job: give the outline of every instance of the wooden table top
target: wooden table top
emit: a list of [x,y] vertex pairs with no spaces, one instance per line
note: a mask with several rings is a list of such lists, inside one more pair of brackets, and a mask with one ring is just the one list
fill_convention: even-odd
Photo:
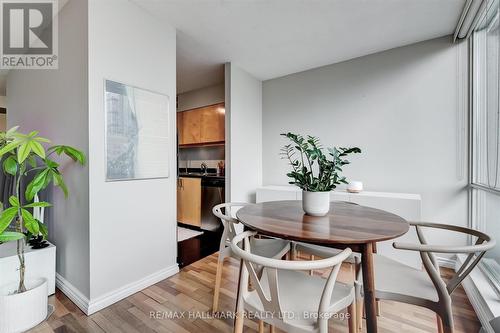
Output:
[[302,201],[276,201],[249,205],[242,208],[236,213],[238,219],[246,226],[263,234],[293,240],[321,244],[358,244],[382,241],[398,237],[409,231],[409,225],[406,220],[397,215],[381,210],[346,202],[334,201],[330,203],[330,211],[325,217],[315,217],[306,215],[302,209]]

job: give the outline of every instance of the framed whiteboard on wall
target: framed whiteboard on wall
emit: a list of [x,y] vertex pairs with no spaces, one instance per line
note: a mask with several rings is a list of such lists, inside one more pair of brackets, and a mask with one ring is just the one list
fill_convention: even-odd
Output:
[[105,80],[104,84],[105,88],[104,94],[105,110],[105,145],[106,181],[114,181],[159,178],[169,178],[169,172],[169,121],[169,96],[110,80]]

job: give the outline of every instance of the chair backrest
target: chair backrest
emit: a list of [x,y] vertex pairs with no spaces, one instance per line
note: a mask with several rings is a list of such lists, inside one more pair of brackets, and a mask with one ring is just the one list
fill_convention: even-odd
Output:
[[[244,298],[249,294],[248,287],[248,277],[252,286],[258,294],[259,298],[263,305],[264,311],[275,314],[281,320],[286,322],[286,318],[283,314],[282,308],[280,302],[278,274],[278,270],[289,270],[306,271],[318,269],[333,268],[327,280],[320,300],[318,300],[318,309],[319,313],[323,313],[328,312],[336,279],[342,262],[349,257],[352,251],[348,248],[333,257],[319,260],[305,261],[289,261],[270,258],[259,256],[252,253],[251,244],[250,239],[257,233],[253,231],[246,231],[234,237],[231,243],[231,249],[234,254],[242,259],[244,264],[242,268],[242,279],[240,282],[240,296]],[[269,294],[263,289],[257,271],[264,267],[267,275],[269,289]],[[239,247],[242,240],[244,248]],[[318,322],[323,319],[319,318],[325,316],[318,316]]]
[[239,223],[234,214],[239,209],[249,204],[247,203],[225,203],[219,204],[213,207],[212,211],[214,215],[218,217],[221,221],[224,229],[223,234],[221,239],[229,245],[234,236],[236,236],[236,231],[234,225]]
[[[484,233],[473,229],[446,224],[422,222],[410,222],[410,225],[415,227],[420,244],[411,244],[394,242],[393,247],[397,249],[419,251],[425,268],[438,292],[440,298],[446,295],[451,295],[453,292],[474,268],[479,262],[486,252],[494,247],[496,243],[491,237]],[[458,246],[429,245],[423,233],[423,228],[443,229],[468,235],[477,238],[474,245]],[[467,254],[466,260],[446,284],[441,278],[438,264],[434,253]]]

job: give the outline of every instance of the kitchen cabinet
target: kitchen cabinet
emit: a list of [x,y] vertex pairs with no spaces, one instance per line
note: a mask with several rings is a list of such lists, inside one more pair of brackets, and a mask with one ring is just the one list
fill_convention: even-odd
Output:
[[199,227],[201,226],[201,178],[180,177],[178,180],[177,193],[177,221],[181,223]]
[[183,125],[182,127],[183,121],[183,112],[177,112],[176,117],[177,115],[177,129],[179,144],[182,139],[183,131]]
[[225,113],[221,110],[225,110],[220,106],[214,107],[210,107],[204,108],[200,110],[201,114],[201,141],[206,143],[213,142],[220,142],[225,140]]
[[182,112],[181,132],[182,134],[180,138],[180,144],[195,144],[201,142],[201,133],[200,129],[201,123],[201,113],[197,110],[193,110],[187,111]]
[[224,103],[223,103],[213,105],[186,111],[179,112],[177,117],[179,138],[179,145],[208,145],[212,144],[223,143],[225,139],[225,120]]

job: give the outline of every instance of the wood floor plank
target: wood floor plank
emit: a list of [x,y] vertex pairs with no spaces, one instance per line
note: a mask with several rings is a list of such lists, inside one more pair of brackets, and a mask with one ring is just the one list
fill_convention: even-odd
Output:
[[[99,333],[113,333],[117,332],[142,333],[207,333],[215,332],[228,333],[232,332],[233,319],[231,316],[234,309],[239,268],[239,261],[233,258],[226,259],[224,265],[219,305],[221,311],[214,317],[211,311],[213,288],[217,266],[217,253],[183,268],[181,272],[170,278],[159,282],[115,304],[88,317],[61,292],[57,290],[55,296],[50,297],[50,303],[55,306],[55,312],[48,320],[30,331],[28,333],[78,333],[82,332]],[[431,310],[391,301],[381,301],[381,315],[378,319],[379,332],[386,333],[428,333],[437,331],[435,315]],[[468,300],[464,290],[460,287],[454,293],[452,298],[456,333],[479,332],[480,325],[476,315]],[[348,333],[346,320],[334,319],[329,322],[329,330],[341,333]],[[352,277],[351,265],[345,264],[339,275],[339,280],[349,282]],[[257,332],[258,326],[256,321],[245,319],[244,332]],[[327,277],[329,271],[315,271],[313,275]],[[442,269],[442,276],[448,279],[451,275],[451,270]],[[267,324],[265,332],[269,331]],[[367,332],[365,324],[363,331]],[[176,312],[179,316],[175,317]]]

